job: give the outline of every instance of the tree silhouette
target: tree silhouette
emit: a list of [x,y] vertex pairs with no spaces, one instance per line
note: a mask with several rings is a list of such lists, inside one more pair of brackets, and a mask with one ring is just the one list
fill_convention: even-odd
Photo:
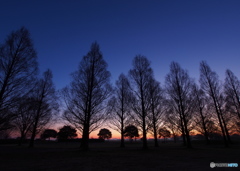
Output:
[[154,79],[151,79],[149,82],[149,89],[150,107],[150,115],[148,116],[151,122],[150,126],[150,130],[153,132],[154,138],[155,147],[158,147],[157,131],[162,121],[162,116],[165,111],[165,104],[164,106],[165,101],[163,95],[163,91],[161,87],[160,88],[160,83]]
[[41,135],[41,139],[45,140],[45,139],[49,138],[50,140],[50,137],[55,138],[57,137],[57,131],[53,129],[45,129],[43,133]]
[[129,137],[129,139],[133,139],[135,136],[135,138],[139,137],[137,126],[136,128],[134,125],[131,125],[127,126],[124,130],[124,137]]
[[80,63],[78,70],[72,74],[73,80],[68,88],[63,89],[63,94],[65,102],[67,107],[65,111],[64,116],[71,124],[75,125],[77,129],[81,131],[82,135],[81,150],[89,150],[89,134],[93,131],[100,127],[106,117],[105,111],[106,103],[105,103],[110,95],[111,90],[110,81],[110,73],[107,69],[107,64],[104,60],[98,44],[96,42],[93,43],[89,52],[83,58]]
[[125,146],[124,141],[124,130],[125,126],[129,123],[130,117],[131,105],[132,93],[130,89],[130,84],[128,78],[123,74],[121,74],[116,82],[116,87],[114,93],[114,95],[110,100],[108,104],[108,105],[110,109],[110,119],[111,127],[115,130],[117,130],[121,135],[121,143],[120,147],[124,147]]
[[224,86],[224,92],[226,97],[225,98],[227,104],[226,105],[227,110],[236,115],[240,121],[240,80],[236,77],[232,71],[228,70],[226,70],[226,76]]
[[222,133],[224,142],[226,147],[228,146],[228,142],[227,137],[230,141],[230,137],[227,130],[225,121],[223,117],[223,114],[221,100],[223,97],[222,98],[221,87],[218,79],[218,75],[214,72],[211,69],[208,64],[204,61],[203,60],[200,64],[200,80],[201,87],[204,91],[211,99],[213,103],[218,119],[219,123]]
[[52,81],[52,73],[49,69],[43,73],[43,78],[39,79],[36,84],[36,85],[32,94],[32,98],[33,100],[31,104],[33,109],[35,110],[33,118],[33,125],[31,131],[32,133],[30,141],[29,147],[33,147],[34,145],[34,141],[35,137],[43,127],[47,124],[58,109],[58,105],[56,99],[55,89],[54,85]]
[[163,137],[164,138],[164,142],[167,140],[165,139],[171,136],[171,133],[167,128],[163,127],[162,129],[161,127],[158,131],[159,138]]
[[10,110],[14,107],[21,97],[25,95],[30,91],[33,86],[34,77],[36,76],[38,68],[37,61],[37,56],[31,40],[29,32],[26,28],[22,27],[22,28],[18,30],[11,33],[7,38],[4,44],[0,45],[0,131],[8,129],[12,127],[11,121],[17,116]]
[[166,90],[168,94],[169,98],[169,104],[168,102],[170,108],[174,108],[171,110],[175,110],[176,113],[178,113],[180,122],[180,127],[182,131],[182,136],[185,144],[185,137],[187,141],[187,144],[186,144],[188,148],[191,148],[191,144],[189,132],[189,120],[190,120],[193,107],[191,104],[192,98],[192,92],[191,90],[193,81],[189,76],[187,72],[188,71],[183,70],[178,63],[174,62],[172,62],[170,66],[170,73],[166,75],[165,84]]
[[110,139],[112,136],[112,134],[108,129],[104,128],[102,129],[101,129],[97,135],[99,136],[99,139],[105,139],[103,140],[107,139]]
[[58,141],[59,140],[64,140],[71,139],[77,136],[77,130],[73,128],[70,126],[63,126],[59,131],[57,134]]
[[150,123],[148,119],[150,105],[149,102],[149,82],[153,77],[153,72],[151,66],[150,68],[150,63],[146,57],[144,56],[139,55],[134,58],[132,65],[133,65],[133,69],[129,70],[129,75],[132,81],[132,85],[134,97],[135,99],[133,102],[132,108],[135,114],[134,118],[139,126],[141,127],[143,136],[143,149],[147,149],[148,148],[147,143],[147,128]]
[[196,109],[197,110],[195,110],[197,114],[196,119],[195,117],[196,126],[200,128],[201,129],[197,129],[195,126],[195,129],[202,133],[203,133],[204,136],[206,141],[206,144],[209,144],[209,133],[207,129],[207,124],[209,119],[209,115],[206,111],[208,110],[206,108],[208,99],[207,99],[205,94],[202,89],[199,88],[197,84],[194,84],[193,87],[193,91],[194,99],[193,104],[195,101]]

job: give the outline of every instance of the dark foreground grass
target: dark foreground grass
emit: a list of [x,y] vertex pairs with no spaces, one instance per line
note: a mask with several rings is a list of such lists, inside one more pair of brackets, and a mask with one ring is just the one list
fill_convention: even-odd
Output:
[[153,143],[149,143],[149,150],[142,150],[140,142],[127,143],[125,148],[119,148],[119,142],[111,141],[102,143],[94,143],[90,144],[90,151],[84,152],[79,150],[79,143],[58,143],[54,142],[36,143],[35,148],[31,149],[27,147],[27,145],[20,147],[16,145],[0,145],[0,171],[15,170],[22,170],[26,171],[41,170],[94,170],[98,171],[105,170],[113,171],[120,170],[125,170],[138,171],[145,170],[149,171],[154,170],[184,170],[188,171],[221,170],[240,170],[240,167],[236,168],[218,168],[210,169],[210,162],[221,163],[237,163],[240,165],[240,144],[233,144],[228,148],[224,148],[222,144],[216,145],[210,145],[206,146],[201,143],[195,143],[193,149],[188,149],[179,144],[168,143],[162,144],[157,148],[153,147]]

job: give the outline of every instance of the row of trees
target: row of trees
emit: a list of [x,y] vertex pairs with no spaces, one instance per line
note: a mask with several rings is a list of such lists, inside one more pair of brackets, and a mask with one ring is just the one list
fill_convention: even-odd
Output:
[[[133,60],[132,67],[129,71],[128,75],[121,74],[116,82],[115,86],[110,85],[110,73],[107,69],[107,64],[103,58],[99,45],[95,42],[91,46],[90,50],[82,59],[77,70],[72,75],[72,81],[68,86],[61,90],[61,97],[65,104],[65,109],[62,117],[82,133],[81,149],[88,150],[89,134],[93,131],[100,128],[103,123],[109,123],[110,127],[118,131],[121,135],[121,147],[124,147],[124,128],[128,125],[134,125],[140,129],[142,137],[144,150],[148,148],[147,139],[147,133],[153,134],[155,141],[155,146],[158,146],[158,133],[160,129],[170,130],[173,136],[182,135],[184,145],[191,148],[191,142],[190,135],[193,130],[198,132],[204,135],[208,144],[213,133],[221,133],[226,147],[231,141],[230,135],[239,130],[240,108],[240,80],[229,70],[226,71],[226,78],[223,85],[217,75],[204,60],[200,64],[200,78],[198,84],[191,78],[186,70],[182,68],[178,63],[174,62],[170,63],[170,70],[165,79],[165,85],[163,86],[155,79],[154,74],[149,61],[145,56],[137,55]],[[44,72],[42,79],[37,77],[37,69],[36,54],[27,30],[23,28],[10,35],[0,49],[0,66],[1,64],[0,79],[0,130],[5,130],[14,126],[20,130],[23,138],[30,132],[32,136],[30,146],[33,146],[33,141],[36,135],[41,129],[50,119],[57,110],[56,96],[52,80],[52,74],[50,70]]]
[[[66,125],[59,129],[59,132],[53,129],[45,129],[42,133],[40,137],[42,140],[46,140],[46,139],[50,140],[50,138],[56,138],[60,141],[63,141],[68,139],[72,139],[77,137],[77,130],[70,126]],[[139,137],[138,130],[134,125],[128,125],[124,130],[124,137],[128,137],[129,139],[133,139],[135,136],[135,138]],[[112,138],[112,134],[110,130],[105,128],[104,128],[100,130],[98,134],[100,140],[101,139],[110,139]],[[163,135],[162,132],[159,132],[159,136],[161,136]]]
[[211,136],[216,133],[221,133],[226,147],[231,141],[230,132],[239,131],[239,110],[240,104],[239,99],[240,83],[237,77],[229,70],[226,71],[226,79],[224,85],[222,85],[217,75],[204,60],[200,64],[200,79],[198,84],[191,78],[186,70],[182,69],[178,63],[172,62],[170,66],[170,71],[166,76],[165,85],[161,87],[159,82],[155,78],[149,61],[145,56],[137,55],[133,61],[133,66],[127,75],[121,74],[116,82],[116,85],[112,88],[109,83],[109,79],[110,75],[97,43],[93,43],[89,52],[82,60],[78,70],[73,75],[73,80],[69,87],[65,88],[63,91],[64,98],[67,105],[67,109],[64,114],[64,117],[82,131],[84,140],[82,144],[82,149],[88,149],[88,144],[89,134],[107,120],[111,128],[117,130],[121,135],[121,147],[124,147],[124,127],[130,124],[134,124],[141,130],[144,149],[148,148],[147,141],[147,133],[151,133],[154,137],[155,141],[155,146],[158,146],[158,133],[160,129],[170,130],[174,137],[178,135],[182,136],[184,145],[191,149],[190,132],[194,130],[204,135],[207,143],[209,143]]

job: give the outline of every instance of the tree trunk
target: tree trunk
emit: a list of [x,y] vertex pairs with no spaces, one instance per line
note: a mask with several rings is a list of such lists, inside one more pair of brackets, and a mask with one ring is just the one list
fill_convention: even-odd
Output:
[[184,128],[182,116],[180,116],[181,129],[182,131],[183,145],[186,146],[187,145],[186,141],[186,137]]
[[121,124],[121,142],[120,147],[123,147],[121,148],[125,147],[124,138],[124,134],[123,121]]
[[184,124],[185,134],[186,132],[187,146],[188,148],[192,148],[190,137],[189,132],[187,126],[187,122],[185,118],[185,115],[183,118]]
[[121,148],[125,147],[124,139],[123,132],[121,135],[121,142],[120,147],[123,147]]
[[154,124],[153,128],[154,130],[154,141],[155,147],[159,147],[157,135],[157,131],[155,123]]
[[157,133],[156,118],[155,116],[154,105],[153,104],[151,105],[153,118],[152,117],[153,126],[154,140],[155,147],[158,147],[159,146],[158,142]]
[[81,142],[80,149],[84,151],[88,151],[89,149],[89,126],[88,125],[84,125],[83,134]]
[[177,137],[174,133],[173,137],[174,139],[174,143],[177,143]]
[[146,149],[148,149],[147,143],[147,139],[146,134],[147,136],[146,127],[146,118],[145,103],[143,91],[143,87],[141,83],[140,88],[141,99],[142,113],[142,121],[143,137],[143,147],[144,151]]
[[146,127],[145,118],[143,120],[143,147],[144,151],[146,149],[148,149],[147,142],[146,132],[146,128],[144,127]]
[[22,141],[26,138],[25,137],[24,131],[21,131],[21,135],[18,145],[21,146],[22,145]]
[[207,130],[206,128],[206,124],[204,118],[201,106],[200,109],[199,109],[202,122],[203,129],[204,131],[204,135],[206,142],[206,144],[210,144],[210,143]]
[[[213,92],[211,91],[212,96],[214,103],[215,108],[219,122],[222,133],[225,146],[226,147],[228,147],[228,144],[225,132],[223,125],[221,116],[220,115],[219,109],[214,95],[213,96]],[[211,90],[213,89],[211,88],[210,86]]]
[[34,125],[32,135],[30,141],[29,147],[31,148],[34,147],[34,142],[36,134],[37,125],[38,123],[38,118]]
[[223,126],[225,130],[226,136],[230,144],[231,143],[232,143],[229,133],[227,127],[226,123],[223,117],[222,111],[220,110],[221,113],[220,114],[223,124]]

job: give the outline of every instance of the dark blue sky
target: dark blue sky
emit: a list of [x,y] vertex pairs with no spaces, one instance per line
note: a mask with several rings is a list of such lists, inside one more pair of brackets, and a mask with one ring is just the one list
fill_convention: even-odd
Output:
[[120,73],[127,73],[131,67],[132,59],[138,54],[145,55],[151,61],[156,78],[163,83],[166,75],[169,71],[169,66],[172,61],[179,62],[181,66],[189,71],[190,76],[198,80],[199,76],[199,61],[206,60],[211,67],[219,74],[223,81],[225,69],[229,68],[240,78],[240,0],[124,0],[13,0],[0,0],[0,41],[3,42],[7,35],[12,31],[24,26],[29,29],[38,55],[41,72],[49,68],[53,71],[54,77],[54,82],[57,88],[62,88],[68,84],[71,80],[70,73],[76,70],[81,59],[89,50],[92,42],[97,41],[100,45],[103,55],[109,66],[109,70],[112,74],[112,82],[115,82]]

